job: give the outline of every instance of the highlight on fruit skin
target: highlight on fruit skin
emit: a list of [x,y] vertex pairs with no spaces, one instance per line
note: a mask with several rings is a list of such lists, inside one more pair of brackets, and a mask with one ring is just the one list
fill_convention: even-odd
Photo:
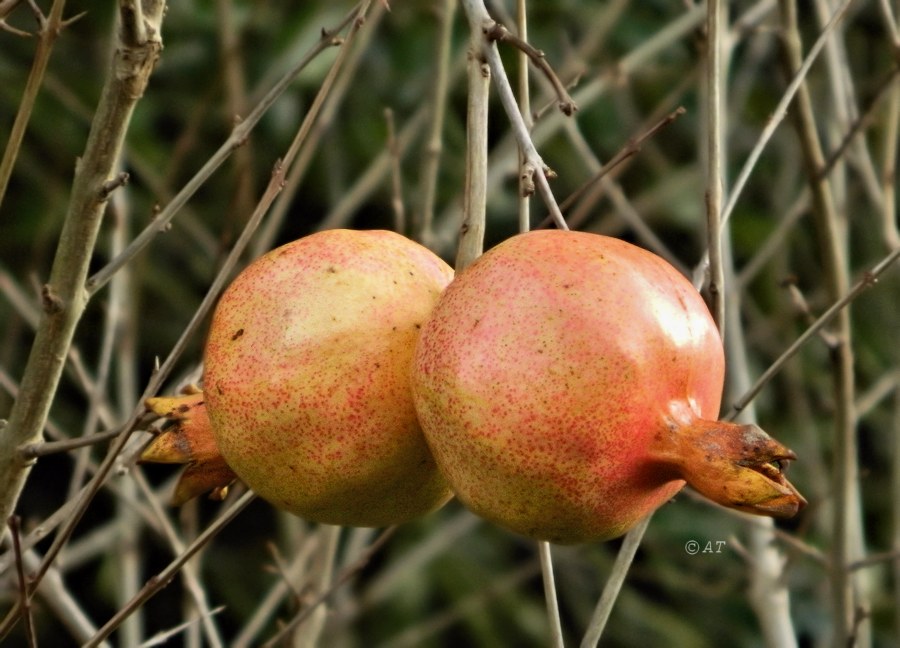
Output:
[[176,487],[176,499],[190,496],[221,476],[204,475],[204,466],[215,472],[210,452],[198,457],[197,448],[208,450],[209,438],[225,463],[246,485],[271,504],[312,521],[348,526],[384,526],[404,522],[439,508],[451,498],[449,486],[433,460],[418,423],[409,386],[412,356],[421,325],[454,275],[452,269],[426,248],[396,233],[384,231],[325,230],[270,251],[245,268],[224,292],[213,315],[204,352],[203,394],[190,402],[151,401],[147,404],[156,412],[190,413],[192,426],[183,419],[150,446],[145,460],[187,460],[186,483]]
[[729,507],[756,514],[789,518],[806,502],[785,477],[781,466],[796,455],[758,428],[717,420],[724,380],[724,353],[718,332],[701,297],[686,279],[660,257],[623,241],[594,234],[553,230],[524,233],[500,243],[455,277],[427,321],[417,344],[411,383],[417,410],[429,446],[460,500],[474,512],[510,530],[539,539],[563,543],[588,542],[616,537],[678,493],[686,482],[708,498]]

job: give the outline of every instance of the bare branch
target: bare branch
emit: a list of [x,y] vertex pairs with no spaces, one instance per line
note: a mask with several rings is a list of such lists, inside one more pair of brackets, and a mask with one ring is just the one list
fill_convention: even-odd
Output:
[[618,553],[599,600],[591,617],[588,628],[581,642],[581,648],[593,648],[598,644],[631,564],[651,519],[651,514],[640,521],[627,533]]
[[296,627],[310,616],[321,604],[330,599],[338,589],[360,572],[392,537],[398,528],[394,526],[384,530],[358,559],[341,571],[330,586],[305,605],[304,609],[281,628],[276,634],[263,644],[261,648],[273,648]]
[[[318,42],[302,57],[300,61],[279,80],[252,111],[236,125],[228,138],[184,187],[178,193],[165,208],[155,215],[152,223],[136,236],[124,251],[88,279],[86,283],[87,290],[92,295],[105,285],[116,271],[148,246],[159,233],[165,231],[172,219],[196,192],[236,149],[240,147],[266,112],[291,84],[296,76],[323,51],[342,43],[326,31]],[[351,13],[337,29],[337,32],[354,19],[356,13]]]
[[829,324],[838,313],[853,301],[863,292],[877,283],[878,277],[884,273],[900,256],[900,247],[890,253],[860,279],[842,298],[835,302],[780,355],[757,380],[750,389],[743,394],[737,401],[733,403],[727,418],[732,418],[749,404],[761,390],[781,369],[788,360],[794,356],[805,343],[825,326]]
[[[41,320],[8,424],[0,434],[0,520],[10,516],[31,466],[24,462],[18,450],[20,446],[40,442],[48,415],[74,334],[75,328],[87,303],[83,286],[106,204],[103,188],[115,174],[120,152],[134,106],[143,93],[162,46],[157,37],[139,50],[120,47],[114,55],[85,151],[77,168],[68,210],[45,294],[45,305],[49,304]],[[158,2],[151,16],[158,27],[161,23],[163,2]]]
[[526,54],[536,67],[542,71],[551,83],[557,95],[558,107],[564,115],[571,116],[577,111],[578,107],[557,75],[546,59],[544,52],[538,50],[521,38],[512,33],[499,23],[495,22],[492,26],[485,30],[485,34],[489,40],[509,43]]
[[255,494],[249,491],[230,506],[205,529],[180,555],[158,574],[150,579],[137,595],[125,606],[118,611],[89,641],[84,644],[84,648],[92,648],[97,646],[111,634],[121,623],[129,615],[158,592],[169,584],[186,563],[215,536],[255,498]]
[[14,515],[9,518],[7,522],[11,534],[19,589],[19,599],[24,619],[26,640],[29,647],[36,647],[37,643],[33,617],[31,611],[29,591],[30,587],[26,578],[21,544],[20,525],[20,518]]

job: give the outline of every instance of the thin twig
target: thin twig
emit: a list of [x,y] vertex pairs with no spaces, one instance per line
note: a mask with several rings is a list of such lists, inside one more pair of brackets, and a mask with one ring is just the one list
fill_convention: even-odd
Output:
[[413,215],[412,237],[427,246],[432,245],[433,233],[432,231],[437,190],[437,182],[443,148],[443,137],[449,82],[449,70],[452,53],[453,20],[456,12],[457,0],[442,0],[439,9],[439,32],[437,40],[436,67],[429,108],[430,117],[428,134],[425,140],[425,147],[420,180],[420,202],[418,212]]
[[808,187],[804,187],[784,214],[780,216],[776,225],[764,242],[756,247],[753,257],[742,267],[736,276],[736,285],[743,290],[763,270],[766,265],[779,251],[789,239],[789,234],[807,214],[809,210],[810,197]]
[[24,446],[19,450],[23,460],[33,460],[42,457],[60,453],[68,452],[73,450],[108,441],[117,437],[124,431],[124,426],[120,426],[114,429],[58,441],[36,443]]
[[[70,202],[46,289],[43,314],[20,385],[20,393],[13,406],[8,423],[0,432],[0,519],[7,519],[14,507],[32,466],[22,462],[18,447],[41,441],[44,427],[65,365],[65,358],[72,344],[76,327],[87,304],[84,285],[106,203],[100,198],[104,184],[116,176],[116,167],[133,110],[150,77],[162,45],[159,40],[152,40],[136,48],[122,42],[113,57],[85,149],[74,178]],[[154,2],[148,8],[147,21],[155,26],[154,38],[160,38],[163,2]]]
[[561,211],[566,212],[577,202],[588,189],[601,181],[625,162],[639,153],[645,141],[654,136],[661,130],[686,113],[684,106],[680,106],[658,121],[637,137],[631,138],[588,180],[576,189],[560,203]]
[[[363,608],[376,609],[390,600],[403,590],[410,576],[424,572],[435,561],[454,547],[482,523],[481,519],[461,508],[456,514],[439,522],[428,535],[404,551],[402,560],[389,563],[368,581],[357,602],[349,611],[341,610],[341,618],[349,623],[363,614]],[[359,551],[349,554],[355,556]]]
[[252,491],[248,491],[230,506],[218,517],[174,560],[164,569],[149,580],[141,590],[127,605],[122,608],[85,644],[83,648],[92,648],[98,645],[112,633],[133,611],[141,606],[154,595],[169,584],[185,564],[189,560],[213,538],[251,502],[255,499],[255,495]]
[[141,644],[141,648],[151,648],[155,646],[164,645],[177,635],[182,633],[199,623],[214,616],[225,610],[226,606],[222,605],[211,610],[207,613],[201,614],[200,618],[195,617],[187,620],[173,627],[160,631],[156,633]]
[[[518,93],[519,111],[530,133],[533,124],[533,119],[531,115],[531,98],[529,78],[528,53],[520,49],[517,68],[518,76]],[[526,162],[523,152],[519,151],[518,161],[519,169],[519,185],[518,208],[519,232],[530,230],[530,212],[531,198],[526,189],[526,179],[522,171]],[[528,25],[526,0],[517,0],[516,25],[519,37],[523,42],[527,42],[528,36]],[[551,73],[556,77],[551,68]]]
[[879,0],[878,4],[884,25],[891,38],[892,43],[895,50],[900,50],[900,22],[896,16],[889,0]]
[[539,568],[536,561],[529,561],[504,573],[492,576],[485,586],[462,598],[457,599],[451,607],[437,612],[419,622],[390,637],[380,645],[392,648],[417,648],[431,644],[440,644],[441,640],[448,629],[473,615],[480,614],[496,600],[504,600],[506,593],[513,594],[522,588],[526,583],[537,575]]
[[[30,327],[36,331],[40,323],[40,309],[8,273],[0,269],[0,288],[17,312]],[[72,377],[76,384],[89,399],[97,389],[96,381],[84,365],[82,354],[78,346],[73,344],[69,349],[66,355],[66,363],[64,370],[68,376]],[[0,368],[0,382],[10,395],[16,398],[19,392],[18,386],[13,386],[13,382]],[[112,425],[114,418],[110,408],[100,400],[98,412],[101,420],[105,425]],[[55,438],[64,438],[63,433],[51,436]],[[48,422],[47,427],[49,432],[51,428]]]
[[[706,201],[708,230],[709,288],[712,312],[725,345],[729,387],[744,390],[750,381],[744,329],[740,314],[741,294],[734,277],[734,264],[729,227],[722,221],[722,205],[725,194],[727,161],[724,99],[727,94],[723,89],[730,56],[730,41],[726,41],[727,3],[709,0],[707,27],[707,94],[708,132],[707,163],[708,173]],[[767,645],[791,648],[796,647],[796,634],[790,614],[789,595],[783,576],[785,559],[774,542],[774,524],[768,517],[763,523],[749,528],[748,556],[749,599]],[[749,408],[742,413],[741,423],[756,423],[755,411]]]
[[[728,509],[709,500],[693,491],[688,490],[687,494],[702,504],[712,507],[726,515],[736,518],[744,525],[748,527],[758,527],[770,535],[769,543],[780,542],[793,553],[809,558],[821,567],[827,567],[828,561],[828,555],[819,548],[808,543],[794,533],[773,526],[772,519],[743,513],[734,509]],[[784,586],[783,577],[778,580]]]
[[898,153],[900,146],[900,103],[900,81],[895,79],[893,84],[884,118],[883,131],[884,147],[880,180],[882,200],[881,218],[882,224],[882,235],[889,250],[900,246],[900,230],[897,223],[897,201],[896,180]]
[[[900,492],[900,454],[900,384],[894,391],[891,419],[893,430],[891,436],[891,472],[890,485],[892,493]],[[892,549],[900,551],[900,498],[892,497],[890,501],[890,536]],[[891,572],[894,578],[893,587],[893,615],[895,631],[900,632],[900,560],[893,560]]]
[[[126,267],[114,277],[109,286],[101,359],[109,353],[108,363],[98,362],[97,380],[105,385],[109,400],[116,399],[124,419],[135,408],[134,398],[138,391],[136,350],[133,337],[134,311],[132,271]],[[140,536],[143,529],[140,512],[131,504],[137,497],[137,487],[134,480],[119,480],[124,497],[116,499],[117,514],[115,519],[119,522],[120,540],[115,556],[116,586],[116,599],[118,604],[124,604],[138,592],[142,584],[143,570]],[[122,251],[129,238],[130,205],[128,192],[120,191],[112,195],[110,206],[111,225],[109,251],[112,257]],[[120,644],[138,646],[143,640],[145,624],[144,610],[140,610],[128,619],[119,634]],[[114,362],[116,371],[115,387],[109,383],[109,375]],[[101,398],[91,397],[91,406],[100,405]],[[90,432],[96,432],[94,423]],[[77,499],[78,493],[72,493]]]
[[[775,541],[780,536],[771,518],[761,518],[733,511],[741,520],[752,521],[747,530],[747,577],[749,581],[748,599],[754,611],[766,645],[782,648],[796,648],[796,633],[790,612],[790,596],[785,577],[785,557]],[[743,295],[735,279],[734,267],[735,263],[730,237],[726,227],[722,242],[722,259],[728,291],[725,295],[725,316],[729,333],[725,340],[727,378],[726,384],[731,393],[740,393],[746,391],[750,385],[750,363],[744,323],[742,317],[742,303]],[[745,424],[757,424],[756,410],[751,402],[740,414],[739,421]],[[791,536],[792,546],[805,546]]]
[[[286,177],[283,189],[253,242],[250,253],[251,258],[255,258],[271,249],[286,218],[292,213],[296,195],[301,186],[306,173],[311,167],[321,149],[322,138],[328,133],[348,94],[354,87],[355,73],[365,59],[368,46],[387,10],[384,2],[377,2],[366,16],[367,29],[354,36],[357,46],[353,48],[340,67],[341,72],[331,83],[327,98],[321,109],[319,117],[314,123]],[[406,149],[399,136],[398,141],[398,150],[402,156]],[[382,149],[388,158],[388,151]],[[380,183],[377,188],[382,189]]]
[[[829,104],[831,114],[829,130],[836,134],[840,132],[849,133],[853,131],[862,112],[857,105],[857,93],[854,87],[854,77],[858,77],[852,70],[842,32],[838,32],[834,38],[830,38],[826,44],[824,60],[824,78],[825,86],[830,92],[832,100]],[[839,167],[852,168],[858,176],[862,190],[866,193],[874,206],[879,209],[882,201],[877,174],[867,138],[853,137],[848,141],[850,154],[839,158]],[[834,2],[830,0],[816,0],[811,3],[820,27],[824,26],[829,19]],[[846,174],[843,169],[836,182],[831,182],[837,203],[843,205],[847,200],[846,187]],[[826,148],[823,143],[823,155]],[[826,161],[825,168],[830,164]]]
[[[277,164],[269,184],[257,207],[213,282],[202,302],[164,363],[149,382],[140,402],[156,393],[169,373],[228,280],[233,269],[259,223],[279,192],[283,184],[285,166],[292,162],[316,118],[324,100],[345,57],[347,49],[355,34],[361,26],[363,17],[370,3],[361,1],[343,47],[331,68],[285,156],[284,161]],[[105,479],[143,412],[142,406],[132,414],[125,426],[125,431],[114,443],[69,519],[55,538],[35,579],[39,581],[72,532]],[[0,626],[0,636],[18,614],[18,608],[13,608]]]
[[707,4],[706,115],[707,158],[706,201],[707,247],[709,259],[709,273],[708,288],[711,313],[723,340],[725,339],[725,276],[722,255],[723,236],[722,217],[722,206],[725,189],[725,157],[723,153],[725,126],[725,115],[723,109],[725,91],[722,87],[725,83],[723,59],[727,55],[724,51],[724,37],[727,27],[725,3],[720,0],[708,0]]
[[599,641],[638,548],[653,515],[648,515],[634,526],[625,536],[609,575],[600,598],[595,608],[584,636],[581,643],[581,648],[594,648]]
[[545,604],[547,613],[551,644],[555,648],[564,648],[564,643],[554,576],[551,549],[550,543],[544,541],[538,541],[538,546],[545,597]]
[[278,572],[281,577],[274,583],[268,594],[263,597],[242,629],[230,642],[233,648],[248,648],[256,644],[257,635],[261,633],[271,618],[289,595],[296,599],[301,596],[295,584],[300,582],[304,573],[308,568],[317,544],[315,536],[307,535],[299,550],[295,550],[292,558],[289,564],[281,563]]
[[860,419],[871,413],[875,408],[884,403],[888,396],[892,395],[900,385],[900,367],[896,367],[883,374],[873,383],[868,388],[864,393],[860,394],[856,401],[855,408]]
[[578,109],[577,105],[570,95],[568,91],[546,59],[544,52],[533,47],[525,39],[513,34],[500,23],[495,22],[492,26],[485,30],[485,34],[489,40],[509,43],[525,54],[545,75],[552,85],[557,95],[559,109],[567,116],[572,116]]
[[[84,610],[82,606],[70,590],[57,569],[51,569],[36,591],[41,600],[42,607],[51,611],[59,621],[66,628],[73,639],[79,645],[90,637],[96,631],[96,627]],[[37,568],[40,562],[40,557],[34,550],[22,553],[25,566],[30,572]],[[102,648],[110,648],[108,643],[104,643]]]
[[47,68],[54,44],[61,31],[64,21],[62,17],[64,12],[65,0],[54,0],[46,19],[41,13],[39,9],[35,7],[40,28],[35,57],[19,105],[0,164],[0,205],[2,205],[23,139]]
[[[864,551],[858,472],[859,468],[856,434],[854,354],[849,311],[843,309],[835,315],[835,335],[840,344],[830,352],[833,377],[833,396],[835,407],[832,476],[832,494],[834,501],[832,524],[832,558],[830,578],[835,641],[841,644],[868,630],[868,624],[861,629],[856,626],[856,610],[868,607],[867,597],[858,575],[848,571],[847,565],[861,558]],[[848,250],[845,229],[829,180],[820,173],[826,164],[811,95],[805,82],[798,86],[794,118],[812,197],[816,234],[820,244],[824,277],[829,296],[835,302],[849,293]],[[794,0],[780,0],[784,64],[789,74],[796,74],[802,59],[798,10]]]
[[861,559],[847,565],[847,568],[852,571],[880,565],[882,563],[900,560],[900,549],[896,550],[888,551],[871,554]]
[[6,17],[10,15],[23,0],[0,0],[0,29],[1,29],[15,35],[27,38],[32,36],[32,34],[14,27],[6,23]]
[[490,81],[492,73],[484,58],[482,23],[479,16],[472,8],[472,0],[462,0],[469,26],[469,45],[467,71],[468,86],[467,103],[465,184],[463,200],[463,221],[459,231],[455,266],[456,272],[460,272],[482,254],[485,229],[487,193],[486,185],[488,173],[488,114]]
[[730,420],[750,403],[767,383],[779,372],[786,362],[796,354],[809,339],[817,334],[824,326],[828,325],[837,314],[867,289],[875,285],[880,275],[884,273],[900,256],[900,247],[892,251],[862,277],[842,298],[835,302],[774,361],[748,390],[738,399],[733,403],[727,416]]
[[[70,512],[74,507],[74,501],[67,501],[51,515],[43,520],[42,523],[32,530],[22,541],[23,550],[29,550],[55,530],[68,516]],[[9,552],[0,555],[0,573],[5,572],[13,563],[13,557]]]
[[[200,570],[199,565],[192,561],[187,561],[182,568],[182,576],[184,584],[194,608],[200,612],[201,618],[201,626],[206,633],[207,644],[213,648],[220,648],[224,645],[218,629],[213,622],[212,614],[205,590],[199,576]],[[178,556],[186,550],[186,546],[160,504],[159,498],[155,497],[149,485],[140,470],[136,469],[132,472],[133,478],[129,483],[141,490],[154,515],[161,534],[171,548],[173,555]],[[122,607],[127,606],[138,594],[140,590],[136,590],[122,603]],[[125,617],[124,621],[130,620],[141,608],[136,606],[131,614]],[[195,558],[200,556],[200,550],[195,553]]]
[[775,131],[788,114],[787,109],[805,79],[807,74],[830,36],[840,23],[854,0],[844,0],[840,6],[836,8],[828,25],[824,28],[799,67],[760,135],[753,149],[747,158],[731,188],[728,199],[722,213],[723,223],[728,221],[759,158]]
[[[705,15],[705,8],[701,3],[695,5],[647,39],[610,67],[611,73],[600,75],[592,81],[581,86],[573,95],[579,106],[586,107],[594,104],[611,89],[618,86],[619,80],[633,74],[687,35],[701,23]],[[531,140],[536,145],[540,145],[559,131],[565,121],[570,121],[561,112],[556,112],[537,122],[531,134]],[[442,217],[435,231],[437,239],[441,246],[449,246],[456,237],[457,209],[451,208]],[[511,160],[519,141],[519,133],[511,132],[495,149],[494,157]],[[505,181],[509,165],[495,163],[490,166],[487,187],[489,193],[495,191]]]
[[[648,224],[616,179],[625,169],[627,165],[618,163],[608,173],[604,173],[604,166],[593,152],[576,121],[568,120],[564,131],[589,172],[601,178],[581,194],[572,209],[564,206],[569,200],[562,201],[561,208],[566,215],[568,224],[577,229],[592,214],[597,203],[603,195],[607,195],[618,216],[634,233],[640,244],[665,259],[683,275],[689,276],[691,271],[685,264]],[[694,87],[694,82],[688,77],[663,100],[648,121],[659,125],[680,114],[681,110],[676,110],[660,121],[656,116],[665,105],[665,111],[670,111],[671,100],[682,95],[689,86]],[[541,226],[547,226],[551,224],[548,217]]]
[[555,177],[555,173],[544,162],[538,152],[520,112],[507,75],[495,43],[486,37],[495,24],[488,13],[482,0],[464,0],[463,4],[472,29],[478,27],[482,33],[482,40],[479,50],[489,68],[502,105],[509,121],[514,135],[525,161],[522,174],[525,179],[526,192],[530,191],[531,186],[530,179],[546,205],[557,226],[561,229],[569,229],[565,221],[549,186],[548,177]]
[[836,164],[845,154],[858,135],[870,126],[876,115],[876,110],[881,100],[894,86],[900,72],[900,65],[892,68],[882,81],[877,84],[875,92],[862,114],[855,119],[837,147],[829,155],[818,175],[817,180],[822,180],[829,175]]
[[[563,96],[568,100],[568,115],[575,111],[575,107],[552,68],[547,63],[543,54],[527,44],[527,8],[525,0],[518,0],[517,5],[517,28],[520,36],[515,37],[498,24],[488,37],[511,42],[520,50],[519,69],[519,112],[530,131],[531,119],[528,59],[533,60],[546,74],[555,88],[560,101],[560,108],[566,113]],[[551,546],[547,541],[537,541],[540,562],[545,603],[551,644],[556,648],[563,648],[564,640],[560,617],[558,598],[555,582]],[[528,179],[523,169],[529,161],[520,149],[519,158],[519,182],[520,190],[518,198],[519,218],[519,232],[527,232],[530,227],[530,194],[527,188]]]
[[160,212],[154,215],[153,222],[135,237],[125,250],[89,278],[86,284],[89,294],[94,294],[107,283],[115,272],[149,245],[158,234],[165,231],[173,218],[195,193],[248,137],[261,118],[275,102],[293,82],[296,76],[324,51],[341,44],[341,40],[334,35],[355,19],[356,10],[349,13],[335,30],[324,30],[321,38],[269,91],[251,112],[235,126],[227,139],[192,178],[185,185]]
[[[347,189],[325,217],[316,226],[316,230],[321,230],[346,227],[353,215],[366,200],[370,196],[384,186],[385,179],[390,172],[390,153],[383,148],[366,169]],[[406,151],[416,142],[425,127],[428,110],[426,106],[422,106],[416,112],[401,128],[397,137],[397,145],[401,155],[405,155]]]
[[394,231],[402,233],[406,230],[406,216],[403,195],[401,161],[401,155],[396,136],[394,114],[390,108],[385,108],[384,112],[387,129],[387,148],[391,161],[391,205],[394,217],[393,227]]
[[29,584],[26,578],[20,532],[20,518],[14,514],[7,521],[11,536],[19,588],[19,594],[25,626],[25,635],[28,646],[36,648],[37,643],[33,617],[31,611],[29,592]]
[[[319,539],[317,550],[312,561],[309,588],[301,600],[313,598],[327,591],[332,581],[337,552],[342,529],[340,526],[328,525],[320,525],[317,530],[317,535]],[[293,639],[293,645],[315,647],[320,643],[320,639],[327,617],[328,609],[324,602],[318,604],[302,623],[298,623],[292,631]]]
[[[117,340],[120,329],[118,320],[122,295],[121,289],[111,291],[107,307],[104,313],[101,339],[92,388],[87,391],[88,409],[79,436],[84,437],[94,436],[101,422],[103,410],[111,411],[112,407],[109,401],[109,379]],[[88,467],[92,462],[90,449],[86,447],[74,453],[74,465],[70,479],[67,499],[74,497],[78,492],[88,473]],[[125,201],[124,192],[118,191],[105,198],[109,203],[107,218],[111,221],[114,242],[111,248],[112,254],[119,250],[124,242],[123,236],[115,234],[121,227],[122,212],[121,208]],[[120,172],[108,185],[115,185],[119,182],[124,184],[127,180],[127,173]],[[115,191],[116,186],[109,191]]]
[[[245,72],[243,66],[240,35],[236,24],[234,3],[229,0],[218,0],[215,4],[215,9],[219,38],[219,52],[227,104],[228,120],[240,121],[247,110],[248,103]],[[255,193],[253,174],[253,163],[254,153],[251,140],[247,138],[242,145],[235,150],[232,161],[233,184],[234,188],[230,208],[227,213],[226,221],[234,221],[238,215],[242,216],[251,212]]]
[[319,605],[330,599],[338,589],[350,580],[364,568],[370,562],[372,558],[390,539],[396,531],[397,527],[393,526],[384,530],[359,558],[341,571],[330,586],[306,605],[303,610],[287,623],[260,648],[273,648],[296,627],[315,611]]
[[[114,527],[120,523],[112,520],[104,527],[94,529],[67,546],[60,554],[60,559],[68,568],[104,551],[102,541],[95,542],[91,538],[118,537]],[[33,548],[63,524],[69,520],[78,503],[76,498],[65,501],[59,508],[33,528],[22,540],[23,549],[27,551]],[[119,487],[118,480],[107,481],[104,485],[113,495],[125,501],[135,512],[139,513],[143,524],[153,531],[158,529],[157,521],[145,503],[133,499]],[[0,555],[0,573],[6,571],[12,564],[11,556],[8,552]],[[88,492],[89,488],[85,486],[78,494],[79,498]],[[90,466],[89,469],[96,471],[97,466]]]
[[[144,556],[142,550],[141,533],[143,529],[139,515],[130,504],[136,498],[137,490],[134,480],[121,480],[120,486],[125,497],[116,499],[117,514],[114,519],[118,521],[121,531],[115,553],[116,589],[116,598],[117,606],[126,604],[139,590],[143,581]],[[144,609],[139,609],[124,622],[119,636],[122,645],[139,645],[143,640],[145,625]]]

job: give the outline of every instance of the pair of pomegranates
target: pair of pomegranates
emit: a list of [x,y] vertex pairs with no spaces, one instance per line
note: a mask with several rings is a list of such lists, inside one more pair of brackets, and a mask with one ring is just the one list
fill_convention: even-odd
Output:
[[713,501],[748,512],[783,517],[793,515],[805,501],[783,475],[781,464],[795,455],[757,427],[716,421],[724,378],[723,350],[718,333],[699,294],[671,265],[645,250],[612,238],[579,232],[537,231],[512,237],[489,251],[456,277],[446,264],[422,246],[391,232],[332,230],[312,235],[271,251],[247,267],[226,290],[214,314],[205,351],[204,392],[150,400],[150,408],[178,422],[151,442],[145,460],[189,463],[175,494],[181,502],[209,489],[219,494],[236,476],[273,505],[311,520],[340,525],[377,526],[400,523],[441,507],[453,493],[474,512],[506,528],[536,538],[569,544],[618,536],[678,492],[686,482]]

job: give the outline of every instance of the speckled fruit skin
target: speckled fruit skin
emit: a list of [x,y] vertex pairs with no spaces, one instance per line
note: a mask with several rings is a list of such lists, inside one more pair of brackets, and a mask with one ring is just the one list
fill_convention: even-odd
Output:
[[672,417],[716,419],[724,376],[723,351],[718,332],[699,294],[677,271],[659,257],[626,242],[583,232],[536,231],[506,239],[457,276],[424,327],[417,349],[412,382],[417,409],[430,446],[460,500],[477,514],[524,535],[561,543],[585,542],[616,537],[678,492],[685,483],[670,465],[656,462],[647,451]]
[[406,238],[387,231],[330,230],[311,235],[271,251],[248,266],[225,291],[214,314],[205,351],[204,390],[216,442],[227,463],[247,485],[270,503],[310,520],[337,525],[378,526],[400,523],[441,507],[451,496],[447,483],[437,469],[417,423],[409,387],[411,360],[419,329],[452,276],[452,270],[430,251]]

